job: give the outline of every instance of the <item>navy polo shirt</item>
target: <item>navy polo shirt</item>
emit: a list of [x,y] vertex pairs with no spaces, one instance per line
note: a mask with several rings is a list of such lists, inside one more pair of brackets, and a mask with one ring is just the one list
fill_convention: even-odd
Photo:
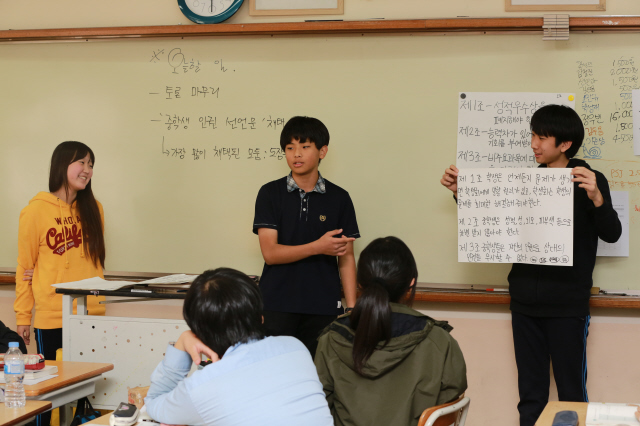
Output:
[[[344,236],[356,238],[360,237],[353,204],[348,192],[319,176],[318,182],[313,191],[307,193],[298,187],[290,175],[266,184],[259,191],[256,202],[253,232],[257,234],[259,228],[270,228],[278,231],[278,244],[294,246],[306,244],[317,240],[327,232],[341,228]],[[336,256],[316,255],[289,264],[269,265],[265,263],[260,280],[260,287],[264,302],[264,310],[321,315],[337,315],[343,312],[341,304],[341,284]]]

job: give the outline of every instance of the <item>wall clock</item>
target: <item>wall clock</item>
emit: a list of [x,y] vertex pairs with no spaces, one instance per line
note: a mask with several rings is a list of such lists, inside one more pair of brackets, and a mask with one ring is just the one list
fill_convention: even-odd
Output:
[[242,4],[244,0],[178,0],[178,4],[181,11],[187,18],[196,23],[203,24],[211,24],[223,22],[235,14]]

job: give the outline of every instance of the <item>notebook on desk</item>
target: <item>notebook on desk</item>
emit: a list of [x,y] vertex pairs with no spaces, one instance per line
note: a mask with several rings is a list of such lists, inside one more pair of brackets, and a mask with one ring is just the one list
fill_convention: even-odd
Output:
[[586,426],[639,426],[640,424],[638,411],[640,404],[600,403],[589,403],[588,406],[586,420]]
[[[24,380],[25,380],[24,384],[32,384],[27,382],[38,379],[55,374],[59,371],[57,366],[46,366],[39,370],[32,371],[26,370],[24,376]],[[0,383],[4,383],[4,373],[0,371]]]
[[174,274],[143,281],[110,281],[99,277],[95,277],[77,281],[64,283],[54,284],[51,286],[58,288],[77,290],[106,290],[113,291],[131,287],[135,285],[153,285],[154,287],[167,286],[171,286],[185,284],[191,283],[198,275]]

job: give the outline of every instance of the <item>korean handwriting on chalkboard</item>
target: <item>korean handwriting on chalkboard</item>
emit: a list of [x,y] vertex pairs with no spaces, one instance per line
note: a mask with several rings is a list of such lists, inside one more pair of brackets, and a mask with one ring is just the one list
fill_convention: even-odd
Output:
[[[285,159],[285,152],[279,147],[275,147],[266,149],[258,147],[248,148],[243,148],[228,146],[220,146],[212,143],[212,145],[192,148],[191,153],[191,159],[195,161],[201,160],[205,160],[209,158],[221,160],[245,160],[262,161],[267,159],[280,160]],[[165,158],[182,160],[189,159],[188,152],[184,145],[179,143],[168,143],[163,136],[161,147],[161,152]]]

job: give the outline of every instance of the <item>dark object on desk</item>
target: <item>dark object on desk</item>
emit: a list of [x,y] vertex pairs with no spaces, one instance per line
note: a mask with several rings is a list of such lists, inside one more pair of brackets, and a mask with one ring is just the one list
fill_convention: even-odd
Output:
[[64,289],[57,288],[56,291],[57,294],[82,296],[87,295],[97,295],[122,297],[135,298],[141,298],[148,299],[152,298],[163,299],[184,299],[187,293],[161,293],[153,291],[150,293],[131,292],[131,289],[122,289],[113,291],[111,290],[102,290],[98,291],[94,290]]
[[578,415],[576,411],[559,411],[555,416],[553,421],[552,426],[578,426]]
[[611,292],[604,290],[599,290],[599,294],[601,294],[611,296],[629,296],[628,294],[624,293],[619,293]]
[[131,425],[135,424],[137,422],[139,411],[137,407],[133,404],[124,403],[120,403],[116,410],[112,413],[113,422],[110,421],[111,424],[124,426]]
[[133,289],[129,290],[133,293],[140,293],[143,297],[147,294],[155,293],[157,294],[164,293],[168,294],[185,293],[187,292],[191,284],[180,284],[168,285],[156,286],[152,284],[150,285],[143,284],[143,285],[136,284]]

